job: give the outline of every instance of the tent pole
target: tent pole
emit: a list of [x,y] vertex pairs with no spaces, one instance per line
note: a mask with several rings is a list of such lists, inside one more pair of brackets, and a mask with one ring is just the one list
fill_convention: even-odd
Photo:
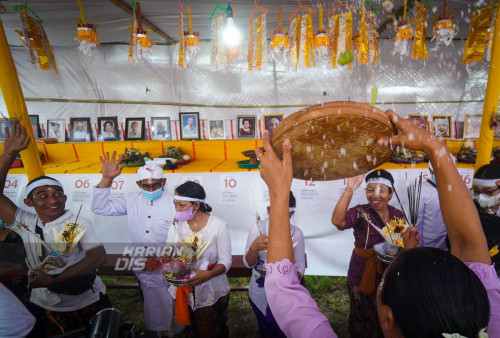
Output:
[[34,136],[17,73],[15,66],[2,23],[0,19],[0,66],[0,87],[8,113],[10,118],[14,118],[20,121],[21,125],[25,127],[28,136],[32,139],[27,149],[21,152],[21,157],[27,173],[28,181],[45,174],[41,164]]
[[495,26],[493,36],[493,40],[487,85],[486,89],[479,141],[477,151],[476,163],[474,168],[475,172],[482,166],[490,163],[494,134],[494,130],[490,126],[491,119],[496,106],[496,110],[498,113],[498,105],[500,94],[500,10],[500,5],[497,5],[497,10],[495,22]]

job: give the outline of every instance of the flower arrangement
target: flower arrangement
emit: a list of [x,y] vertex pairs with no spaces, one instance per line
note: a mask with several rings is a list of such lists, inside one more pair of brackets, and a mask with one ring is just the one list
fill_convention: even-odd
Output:
[[404,218],[396,218],[391,219],[385,227],[381,229],[383,233],[383,236],[386,241],[404,248],[403,238],[402,240],[402,235],[408,226],[407,226]]
[[185,239],[181,239],[181,241],[173,245],[173,250],[167,250],[165,258],[163,256],[162,273],[164,278],[170,281],[181,281],[190,277],[191,273],[191,266],[198,261],[203,253],[211,242],[211,240],[203,243],[202,240],[202,235],[199,233],[192,233]]
[[79,241],[82,237],[86,230],[81,228],[78,223],[66,223],[59,233],[55,228],[52,228],[53,231],[54,243],[51,245],[53,250],[61,254],[68,253],[76,249]]

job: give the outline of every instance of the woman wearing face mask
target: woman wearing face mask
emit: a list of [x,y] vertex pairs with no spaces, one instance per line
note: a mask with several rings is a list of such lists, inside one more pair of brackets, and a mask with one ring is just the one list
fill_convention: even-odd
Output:
[[500,255],[499,251],[500,239],[500,192],[499,188],[500,184],[500,165],[489,164],[481,167],[474,175],[473,183],[471,191],[487,241],[488,247],[493,262],[498,273],[500,273]]
[[[183,287],[175,289],[176,307],[176,320],[189,325],[190,336],[205,337],[228,337],[227,318],[227,311],[230,289],[226,274],[230,267],[232,262],[230,233],[224,221],[210,214],[212,208],[205,202],[206,194],[203,188],[200,184],[191,181],[187,181],[175,189],[174,202],[176,213],[174,224],[169,230],[166,242],[173,243],[185,241],[190,237],[197,236],[201,243],[210,242],[194,267],[195,275],[184,282]],[[181,308],[182,300],[186,298],[191,309],[189,317],[185,319],[185,309]]]
[[382,337],[382,332],[378,320],[376,310],[376,288],[381,280],[384,267],[375,255],[373,245],[384,241],[383,237],[377,232],[363,216],[363,212],[368,216],[371,223],[380,228],[384,227],[391,219],[405,217],[402,212],[388,204],[394,193],[393,186],[394,180],[391,174],[384,170],[376,170],[369,173],[366,177],[366,194],[367,204],[361,204],[348,209],[355,190],[362,184],[363,176],[352,177],[347,179],[347,185],[332,214],[331,221],[339,230],[353,229],[355,247],[352,253],[347,276],[347,285],[350,301],[349,330],[351,337]]

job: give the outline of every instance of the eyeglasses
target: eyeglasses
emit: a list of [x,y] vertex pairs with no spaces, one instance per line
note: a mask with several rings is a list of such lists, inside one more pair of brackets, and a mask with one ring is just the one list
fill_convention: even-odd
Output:
[[389,194],[389,190],[384,189],[380,189],[366,188],[365,190],[367,194],[374,194],[376,192],[380,194]]
[[162,188],[163,184],[162,182],[158,182],[151,185],[147,184],[140,184],[140,186],[143,190],[150,191],[154,191],[159,189]]

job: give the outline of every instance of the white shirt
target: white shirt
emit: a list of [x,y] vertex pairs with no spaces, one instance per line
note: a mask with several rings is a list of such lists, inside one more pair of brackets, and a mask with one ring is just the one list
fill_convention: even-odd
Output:
[[36,321],[33,316],[13,293],[10,292],[4,285],[0,283],[0,305],[0,337],[24,337],[31,331]]
[[[31,294],[31,302],[45,309],[50,310],[64,312],[77,310],[94,303],[99,300],[99,293],[105,293],[106,289],[100,278],[97,275],[92,288],[79,295],[70,295],[54,293],[45,288],[33,288]],[[24,224],[34,233],[37,225],[43,229],[44,241],[50,245],[54,240],[53,228],[60,232],[66,223],[70,223],[75,222],[76,217],[72,212],[68,210],[57,219],[44,225],[36,214],[31,213],[18,208],[16,212],[15,221]],[[50,274],[58,274],[63,272],[67,268],[83,260],[86,256],[86,252],[92,249],[103,245],[99,238],[95,235],[94,229],[90,221],[80,216],[77,221],[80,227],[86,230],[80,241],[77,248],[64,256],[67,263],[66,266],[47,272]],[[26,231],[18,231],[22,237],[26,249],[28,262],[33,267],[37,266],[39,262],[38,258],[41,248],[40,244]]]
[[[249,230],[245,252],[243,259],[244,265],[248,268],[252,268],[252,274],[249,286],[249,297],[264,315],[266,315],[267,300],[264,288],[259,286],[256,281],[261,275],[257,269],[263,270],[264,268],[263,264],[267,262],[267,250],[262,250],[258,252],[258,258],[256,264],[252,265],[248,264],[245,256],[254,240],[261,235],[261,231],[264,234],[268,234],[269,228],[269,219],[260,221],[260,227],[258,223],[254,223]],[[305,271],[305,244],[302,230],[293,224],[290,224],[290,229],[292,236],[292,243],[297,243],[293,249],[294,253],[294,259],[297,271],[303,276]]]
[[[199,261],[194,266],[194,268],[205,270],[208,265],[216,262],[225,266],[227,272],[230,268],[232,263],[231,242],[229,230],[225,222],[211,214],[206,225],[200,232],[202,243],[212,240],[201,256]],[[213,305],[221,297],[226,295],[230,290],[229,284],[225,272],[199,285],[195,286],[196,304],[194,304],[191,296],[188,300],[191,307],[195,310],[202,307]],[[186,239],[189,235],[194,233],[190,228],[187,222],[180,222],[172,226],[168,233],[167,241],[170,243],[176,243],[181,241],[181,239]]]
[[426,180],[422,183],[417,221],[415,226],[420,231],[420,240],[419,247],[433,247],[448,251],[445,241],[446,240],[447,232],[442,216],[440,206],[437,188]]
[[89,133],[88,133],[84,131],[75,130],[73,134],[73,139],[77,140],[84,139],[87,141],[89,141]]
[[[167,241],[167,234],[172,224],[175,214],[175,209],[172,195],[165,190],[162,196],[157,200],[152,202],[145,197],[141,192],[133,192],[122,198],[110,199],[110,188],[100,188],[94,187],[91,209],[96,214],[108,216],[114,216],[127,215],[130,238],[133,246],[151,246],[156,245],[162,248]],[[142,285],[150,287],[157,287],[164,286],[166,282],[161,274],[160,270],[152,272],[144,271],[135,271],[136,275],[140,280]]]

